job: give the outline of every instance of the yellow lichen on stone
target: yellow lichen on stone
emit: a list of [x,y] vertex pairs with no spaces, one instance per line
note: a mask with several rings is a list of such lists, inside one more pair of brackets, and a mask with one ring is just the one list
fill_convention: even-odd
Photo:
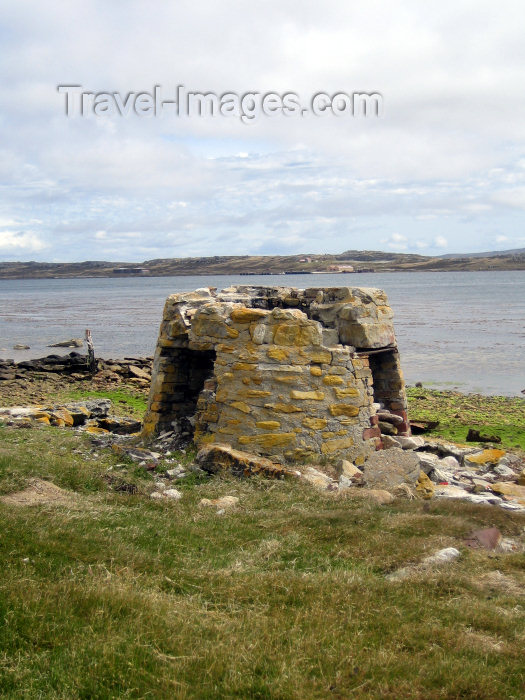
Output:
[[278,421],[266,420],[262,420],[264,421],[257,421],[256,423],[256,427],[261,429],[268,430],[276,430],[280,428],[282,424]]
[[292,376],[288,375],[279,375],[274,377],[275,381],[282,383],[290,384],[295,382],[297,381],[297,377]]
[[280,403],[274,404],[265,404],[264,408],[277,412],[282,413],[290,413],[303,412],[303,409],[296,406],[290,404]]
[[255,398],[271,396],[271,391],[260,390],[254,389],[247,390],[243,390],[241,393],[242,397],[249,398]]
[[267,353],[268,358],[280,361],[284,361],[288,359],[290,351],[280,347],[271,347],[267,349]]
[[323,378],[323,383],[328,386],[335,386],[343,384],[344,380],[340,376],[334,375],[328,375],[324,377]]
[[322,370],[320,367],[316,366],[312,366],[310,369],[310,374],[313,376],[321,376],[322,374]]
[[319,364],[330,364],[332,360],[332,356],[330,352],[326,350],[314,350],[307,353],[308,356],[311,362]]
[[233,364],[232,369],[236,371],[254,371],[257,367],[257,365],[252,363],[241,362],[237,362]]
[[465,462],[469,463],[473,463],[481,465],[498,463],[499,461],[506,453],[504,450],[496,449],[484,449],[481,453],[472,455],[467,455]]
[[110,432],[109,430],[95,426],[88,426],[85,431],[91,434],[106,434]]
[[327,439],[335,437],[336,435],[337,434],[332,431],[326,431],[321,434],[322,438],[326,440]]
[[251,407],[244,402],[242,401],[235,401],[230,404],[233,408],[235,408],[245,413],[251,413],[252,410]]
[[321,445],[321,450],[323,454],[329,454],[341,450],[346,449],[354,445],[354,440],[350,436],[345,438],[339,438],[331,440],[328,440]]
[[327,420],[323,418],[306,417],[302,419],[302,425],[313,430],[321,430],[325,428],[327,424]]
[[264,433],[257,435],[244,435],[239,437],[238,440],[239,444],[246,445],[253,443],[266,448],[271,447],[277,447],[287,445],[291,442],[295,441],[296,437],[294,433]]
[[282,346],[300,346],[319,345],[321,341],[321,334],[319,329],[316,324],[310,323],[311,324],[294,322],[292,323],[284,323],[277,325],[274,331],[274,344]]
[[350,417],[357,416],[359,412],[359,408],[355,406],[348,404],[333,404],[329,406],[329,410],[332,415],[336,417],[341,415]]
[[428,500],[432,498],[434,494],[434,484],[426,474],[422,471],[420,471],[416,487],[416,491],[417,495],[425,500]]
[[268,315],[269,312],[261,309],[251,308],[245,308],[238,308],[233,310],[230,317],[236,323],[248,323],[259,320],[264,317]]
[[324,392],[318,391],[317,390],[311,391],[305,391],[293,390],[289,393],[291,398],[297,400],[313,400],[320,401],[324,400],[325,396]]
[[352,387],[345,388],[343,389],[335,387],[334,390],[337,398],[357,397],[359,396],[359,392],[356,388]]

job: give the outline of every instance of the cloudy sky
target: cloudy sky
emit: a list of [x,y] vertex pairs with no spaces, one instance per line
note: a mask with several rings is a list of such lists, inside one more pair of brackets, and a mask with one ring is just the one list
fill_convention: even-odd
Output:
[[[4,0],[0,12],[0,260],[71,261],[89,259],[140,261],[153,258],[230,254],[277,254],[340,252],[351,248],[440,254],[525,247],[525,6],[522,1],[446,0],[436,3],[407,0],[270,0],[248,3],[235,0],[152,0]],[[316,92],[380,92],[383,97],[383,116],[364,119],[349,115],[261,116],[247,124],[235,117],[178,117],[167,108],[158,117],[110,114],[67,117],[57,85],[76,84],[91,92],[139,93],[160,85],[166,98],[180,85],[193,92],[295,92],[305,104]]]

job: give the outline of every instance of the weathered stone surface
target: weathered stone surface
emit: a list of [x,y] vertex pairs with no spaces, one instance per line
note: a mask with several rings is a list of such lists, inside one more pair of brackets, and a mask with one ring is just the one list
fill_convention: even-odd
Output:
[[[227,443],[234,449],[248,449],[262,456],[281,454],[281,461],[305,461],[322,455],[334,464],[343,459],[363,463],[381,444],[372,406],[374,398],[383,405],[388,424],[397,426],[402,436],[408,434],[404,385],[394,340],[391,316],[384,293],[375,289],[337,288],[326,290],[300,290],[291,288],[235,286],[224,290],[172,295],[166,304],[153,366],[149,404],[141,434],[147,439],[165,430],[191,431],[198,447]],[[355,354],[355,348],[373,347],[358,342],[364,333],[370,338],[388,335],[387,349],[370,359],[366,354]],[[357,328],[356,338],[350,339],[352,323]]]
[[247,476],[258,474],[272,478],[282,478],[293,474],[281,465],[273,463],[268,459],[250,453],[237,450],[226,444],[208,445],[201,449],[197,455],[196,462],[202,470],[210,474],[216,474],[222,472],[228,472],[236,476]]
[[465,466],[470,466],[479,467],[480,465],[493,464],[497,464],[506,454],[504,450],[496,449],[487,449],[480,452],[477,452],[473,454],[469,454],[465,456],[464,461]]
[[492,491],[514,500],[521,505],[525,506],[525,486],[513,483],[505,482],[497,482],[491,485]]
[[393,448],[389,450],[377,452],[371,456],[363,466],[363,481],[366,486],[370,488],[376,488],[390,490],[403,483],[413,487],[416,483],[420,473],[419,460],[418,456],[411,452],[407,452],[397,448]]
[[425,500],[428,500],[432,498],[434,494],[434,485],[424,471],[421,471],[419,475],[416,487],[416,494]]
[[69,340],[63,341],[48,345],[47,347],[72,347],[79,348],[83,346],[83,340],[80,338],[73,338]]

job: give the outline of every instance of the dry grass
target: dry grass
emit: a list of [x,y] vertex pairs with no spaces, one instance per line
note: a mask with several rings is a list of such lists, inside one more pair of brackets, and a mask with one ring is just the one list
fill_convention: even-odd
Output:
[[[301,700],[313,698],[461,699],[491,700],[523,697],[523,554],[494,555],[462,547],[462,540],[472,529],[496,525],[506,537],[522,538],[525,518],[497,509],[457,503],[404,501],[381,507],[368,502],[338,499],[297,483],[223,480],[182,485],[183,499],[177,503],[151,501],[147,495],[152,478],[129,464],[117,473],[139,487],[136,495],[113,492],[103,476],[118,459],[107,452],[93,453],[85,439],[59,430],[0,430],[0,493],[23,491],[35,479],[43,479],[74,493],[84,508],[45,504],[22,507],[0,502],[1,557],[0,605],[0,693],[7,698],[243,698],[268,698]],[[446,546],[457,546],[463,554],[456,563],[394,585],[384,575]],[[240,505],[220,516],[212,508],[198,508],[199,499],[238,495]]]

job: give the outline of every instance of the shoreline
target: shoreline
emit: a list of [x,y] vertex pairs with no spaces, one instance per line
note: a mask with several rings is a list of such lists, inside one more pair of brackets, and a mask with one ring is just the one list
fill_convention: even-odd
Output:
[[[75,351],[63,356],[50,355],[37,360],[8,365],[5,361],[0,361],[0,406],[38,405],[43,402],[65,400],[75,396],[104,396],[125,407],[133,405],[137,416],[145,410],[149,392],[153,357],[123,358],[119,360],[97,358],[97,373],[92,376],[87,369],[86,356]],[[406,385],[409,404],[409,418],[413,421],[438,420],[439,426],[425,434],[429,437],[440,437],[457,442],[465,442],[469,427],[482,433],[499,437],[506,448],[525,450],[525,395],[510,396],[469,393],[448,389],[439,389],[425,385],[418,387]]]

